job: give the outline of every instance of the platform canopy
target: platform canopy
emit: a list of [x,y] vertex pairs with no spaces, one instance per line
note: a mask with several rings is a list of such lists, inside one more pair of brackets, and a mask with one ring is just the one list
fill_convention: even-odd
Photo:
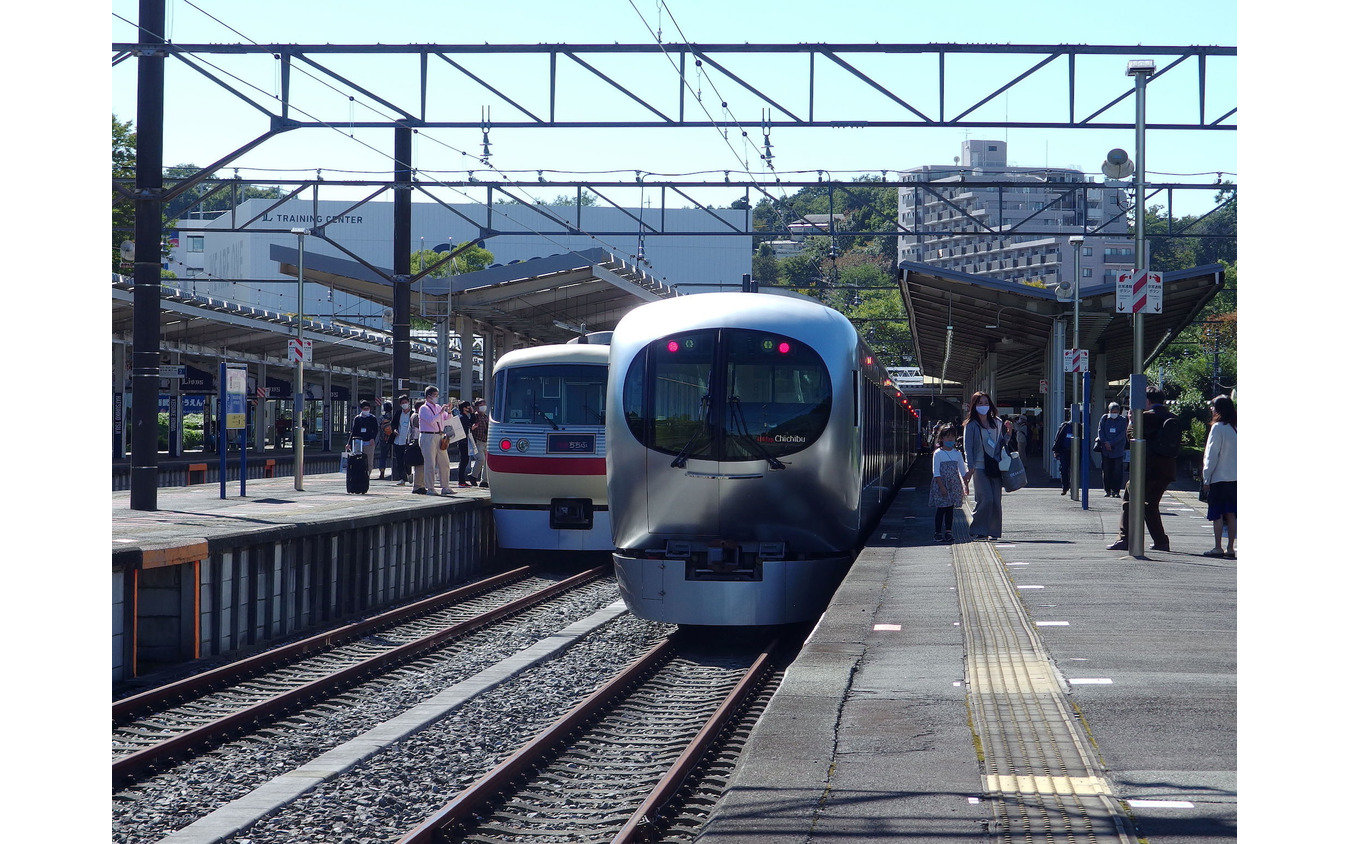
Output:
[[[675,290],[599,247],[530,259],[445,278],[428,277],[411,284],[411,306],[414,313],[448,313],[544,342],[565,342],[577,336],[582,325],[588,331],[612,330],[622,316],[639,304],[675,296]],[[374,269],[355,261],[305,252],[305,279],[391,306],[393,295],[392,271],[382,268]],[[298,249],[274,244],[270,253],[285,275],[297,276]]]
[[[1055,319],[1065,319],[1065,348],[1072,348],[1074,302],[1060,300],[1053,290],[963,273],[912,262],[899,264],[899,284],[910,321],[918,362],[924,375],[970,386],[991,352],[997,352],[996,393],[1000,402],[1013,397],[1033,398],[1038,392],[1040,379],[1047,378],[1047,350],[1052,342]],[[1115,281],[1100,282],[1081,288],[1079,310],[1079,347],[1087,350],[1095,377],[1117,382],[1131,373],[1133,332],[1130,317],[1115,312]],[[1163,274],[1163,311],[1144,318],[1146,367],[1179,332],[1192,322],[1225,283],[1221,265],[1207,265]]]
[[[288,342],[296,333],[296,316],[193,293],[177,285],[182,281],[164,280],[162,284],[159,333],[161,349],[201,356],[288,363]],[[353,373],[365,377],[386,377],[394,343],[389,333],[340,324],[317,318],[305,318],[304,337],[313,342],[319,369]],[[131,341],[134,311],[132,278],[113,274],[112,279],[112,335]],[[411,349],[411,377],[420,380],[434,379],[436,369],[435,346],[413,341]],[[452,350],[451,361],[458,361],[458,350]]]

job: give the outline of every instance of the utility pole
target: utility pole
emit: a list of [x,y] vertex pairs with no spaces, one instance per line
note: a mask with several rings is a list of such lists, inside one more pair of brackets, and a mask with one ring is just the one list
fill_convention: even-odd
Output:
[[[164,58],[165,0],[140,0],[138,26],[139,36],[137,107],[137,141],[133,289],[133,331],[130,508],[134,510],[157,511],[158,465],[158,403],[160,348],[162,197]],[[219,448],[225,448],[222,436]]]
[[[1147,80],[1154,72],[1155,66],[1151,60],[1130,60],[1127,66],[1127,75],[1134,77],[1136,98],[1135,140],[1136,144],[1135,165],[1135,241],[1134,270],[1147,270],[1145,251],[1146,244],[1145,177],[1145,96]],[[1146,444],[1142,435],[1143,413],[1148,405],[1142,383],[1139,389],[1131,389],[1132,419],[1135,435],[1131,445],[1132,450],[1129,489],[1131,504],[1129,519],[1128,553],[1135,558],[1143,558],[1144,507],[1145,501]],[[1143,314],[1136,311],[1133,315],[1133,353],[1132,380],[1144,378],[1144,341]]]

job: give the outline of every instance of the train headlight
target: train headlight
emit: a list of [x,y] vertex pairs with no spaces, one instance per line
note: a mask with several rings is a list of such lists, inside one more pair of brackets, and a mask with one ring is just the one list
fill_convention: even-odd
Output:
[[525,438],[517,439],[515,446],[517,451],[524,453],[528,451],[530,446],[529,440]]

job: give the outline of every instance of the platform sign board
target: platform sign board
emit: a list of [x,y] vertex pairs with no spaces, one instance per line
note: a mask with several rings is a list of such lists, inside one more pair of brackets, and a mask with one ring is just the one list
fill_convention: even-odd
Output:
[[1087,350],[1081,349],[1066,349],[1064,352],[1064,367],[1063,371],[1066,373],[1079,373],[1089,371],[1089,354]]
[[1162,314],[1162,283],[1161,274],[1144,270],[1118,273],[1116,283],[1116,313],[1132,314],[1136,313],[1151,314]]
[[[218,439],[220,497],[222,501],[226,496],[228,431],[233,430],[245,432],[247,425],[248,398],[251,396],[247,369],[244,365],[228,365],[222,361],[220,365],[220,377],[221,393],[219,398],[222,411],[221,416],[224,424]],[[242,432],[238,438],[239,448],[239,471],[240,497],[246,496],[247,460],[247,436]]]
[[302,340],[291,338],[288,342],[288,350],[289,352],[288,361],[293,363],[297,362],[307,364],[313,364],[313,340]]
[[246,426],[247,371],[243,369],[228,368],[225,374],[226,381],[225,400],[225,429],[230,430],[243,430]]

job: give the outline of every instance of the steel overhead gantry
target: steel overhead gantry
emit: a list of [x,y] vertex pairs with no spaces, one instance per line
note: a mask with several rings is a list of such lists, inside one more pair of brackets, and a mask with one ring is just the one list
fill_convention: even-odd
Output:
[[[130,199],[137,204],[137,302],[142,313],[135,342],[132,509],[156,509],[151,374],[144,362],[159,355],[151,308],[159,298],[157,271],[146,256],[156,253],[161,205],[182,195],[242,155],[283,132],[305,127],[386,128],[395,130],[393,162],[399,214],[408,215],[414,179],[410,134],[422,128],[482,128],[485,160],[491,128],[741,128],[736,119],[714,119],[691,80],[717,79],[749,94],[761,108],[760,126],[765,135],[780,127],[947,127],[1127,129],[1131,124],[1109,120],[1105,115],[1135,92],[1131,89],[1102,95],[1085,117],[1076,100],[1088,79],[1081,66],[1100,56],[1158,57],[1166,62],[1151,81],[1170,73],[1195,73],[1195,113],[1181,121],[1148,123],[1146,130],[1236,130],[1236,107],[1207,111],[1207,77],[1212,60],[1236,57],[1235,47],[1182,46],[810,44],[418,45],[172,44],[164,38],[164,0],[139,0],[138,42],[113,43],[113,66],[133,57],[138,61],[138,132],[142,145],[134,190],[114,186],[114,202]],[[168,189],[161,185],[164,67],[167,61],[189,68],[258,111],[268,122],[265,131]],[[416,55],[419,69],[417,105],[377,93],[373,81],[335,71],[330,57],[346,55]],[[1058,74],[1064,95],[1058,118],[1046,120],[998,120],[987,106],[1000,95],[1053,74]],[[295,71],[392,112],[376,120],[355,121],[350,113],[314,114],[294,102],[291,82]],[[954,91],[948,83],[949,63],[956,77],[966,59],[998,55],[1025,57],[1026,65],[981,96]],[[747,67],[761,56],[797,55],[805,65],[806,84],[789,91],[756,86]],[[266,91],[217,63],[224,55],[256,57],[267,64],[266,79],[280,77],[280,94]],[[407,378],[407,296],[395,296],[395,380]],[[636,104],[639,118],[613,116],[607,99],[565,89],[560,115],[560,89],[577,81],[611,91],[620,101]],[[838,113],[843,81],[887,100],[880,113],[872,105]],[[407,219],[394,221],[394,281],[412,283],[398,256],[409,252]],[[490,120],[490,105],[475,115],[430,113],[427,107],[461,108],[489,100],[508,112],[507,120]],[[673,71],[663,95],[652,95],[623,80],[648,80]],[[612,68],[616,56],[653,66],[620,74]],[[916,55],[929,59],[923,73],[903,61]],[[596,107],[604,114],[577,120],[570,112]],[[446,76],[480,96],[440,86]],[[506,90],[528,78],[530,91]],[[530,64],[548,68],[529,77]],[[333,241],[319,228],[305,232]]]
[[[750,95],[754,106],[769,110],[756,122],[763,128],[808,127],[965,127],[1133,129],[1133,120],[1106,120],[1105,114],[1135,93],[1127,84],[1082,108],[1077,100],[1085,85],[1085,64],[1098,57],[1153,57],[1163,60],[1153,79],[1189,74],[1195,87],[1194,112],[1183,119],[1148,124],[1147,129],[1236,130],[1236,107],[1206,107],[1211,61],[1236,57],[1236,47],[1188,45],[842,44],[690,44],[686,43],[483,45],[188,44],[164,44],[165,53],[272,118],[274,130],[334,125],[346,128],[562,128],[733,127],[736,121],[714,119],[704,110],[694,87],[703,75]],[[394,115],[388,118],[355,120],[346,110],[326,118],[293,107],[291,80],[299,71],[374,102]],[[332,66],[352,67],[351,56],[410,56],[418,60],[417,98],[377,93],[378,83],[355,72],[339,73]],[[982,110],[1004,93],[1056,78],[1063,94],[1055,119],[1011,120]],[[202,56],[257,56],[279,65],[280,95],[249,86]],[[986,72],[989,87],[970,94],[969,60],[992,56],[1020,57],[1026,60],[1005,75]],[[582,93],[587,85],[614,92],[616,101],[632,102],[636,116],[616,116],[608,103]],[[791,81],[770,62],[783,55],[800,59],[803,81]],[[114,64],[141,52],[140,43],[113,43]],[[664,90],[655,95],[627,80],[665,78]],[[479,105],[489,103],[510,115],[486,120]],[[860,104],[852,113],[838,103],[877,103],[876,94],[888,102],[881,108]],[[766,67],[775,81],[773,89],[749,80],[766,77]],[[458,106],[464,114],[434,112]]]

